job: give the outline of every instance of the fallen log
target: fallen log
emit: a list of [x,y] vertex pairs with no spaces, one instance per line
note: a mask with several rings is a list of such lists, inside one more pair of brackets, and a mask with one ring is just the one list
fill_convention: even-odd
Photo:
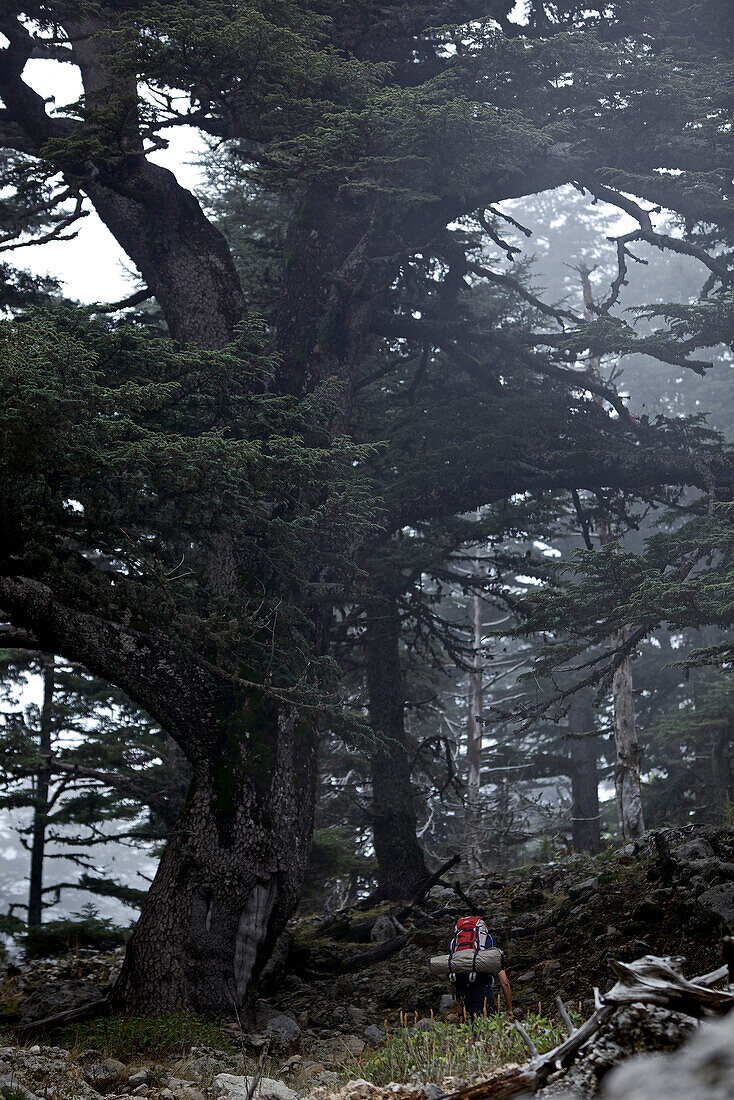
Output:
[[706,985],[685,979],[681,973],[682,959],[645,956],[629,964],[612,960],[609,965],[619,980],[611,990],[601,996],[602,1004],[618,1006],[635,1003],[657,1004],[698,1018],[703,1015],[725,1015],[734,1007],[734,992],[729,990],[715,990]]
[[368,951],[348,956],[341,956],[319,961],[313,961],[309,967],[309,972],[315,977],[324,974],[339,974],[348,973],[367,968],[380,962],[403,949],[409,943],[409,935],[399,935],[391,939],[377,945]]
[[41,1019],[15,1025],[13,1030],[21,1034],[26,1034],[34,1031],[52,1027],[57,1027],[109,1011],[110,1006],[109,999],[105,997],[74,1008],[62,1011]]

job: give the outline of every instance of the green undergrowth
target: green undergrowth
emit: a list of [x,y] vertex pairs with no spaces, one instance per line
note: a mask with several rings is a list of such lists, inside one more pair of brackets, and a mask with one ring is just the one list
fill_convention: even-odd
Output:
[[126,943],[130,935],[130,930],[118,927],[107,918],[100,917],[92,907],[86,907],[83,912],[75,915],[75,919],[66,919],[51,921],[27,930],[21,941],[27,958],[44,958],[57,956],[84,948],[100,951],[108,950]]
[[[395,1082],[406,1082],[412,1079],[438,1083],[448,1076],[470,1078],[476,1075],[487,1076],[506,1062],[527,1062],[527,1051],[520,1035],[504,1016],[493,1015],[459,1024],[453,1021],[437,1023],[429,1030],[397,1029],[388,1034],[388,1041],[377,1049],[339,1067],[340,1075],[345,1078],[357,1076],[380,1086]],[[523,1019],[523,1025],[541,1054],[562,1041],[564,1033],[560,1026],[545,1016],[529,1013]]]
[[157,1060],[187,1057],[190,1046],[207,1046],[233,1053],[236,1048],[227,1032],[216,1025],[188,1013],[153,1018],[138,1016],[107,1016],[66,1026],[53,1037],[56,1044],[72,1050],[88,1048],[98,1049],[107,1057],[114,1057],[124,1061],[149,1058]]

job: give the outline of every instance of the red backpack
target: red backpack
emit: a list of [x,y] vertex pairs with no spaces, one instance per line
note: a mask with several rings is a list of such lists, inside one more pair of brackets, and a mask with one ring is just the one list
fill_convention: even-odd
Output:
[[455,932],[449,948],[449,953],[470,949],[477,951],[494,946],[493,940],[483,919],[477,915],[458,919],[455,926]]

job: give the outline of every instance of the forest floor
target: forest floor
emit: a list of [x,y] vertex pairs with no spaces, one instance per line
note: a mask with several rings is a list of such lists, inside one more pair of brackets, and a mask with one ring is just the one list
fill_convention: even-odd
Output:
[[[428,894],[398,928],[391,925],[396,906],[345,914],[336,931],[323,936],[323,915],[301,915],[292,921],[249,1026],[214,1026],[185,1016],[157,1022],[101,1017],[20,1044],[9,1029],[0,1042],[0,1097],[19,1087],[12,1100],[29,1100],[29,1094],[62,1100],[91,1100],[98,1096],[145,1096],[167,1100],[204,1100],[210,1096],[246,1098],[245,1076],[253,1073],[266,1040],[265,1077],[278,1081],[281,1100],[307,1095],[319,1100],[338,1094],[345,1100],[369,1100],[384,1095],[401,1100],[437,1100],[438,1092],[424,1092],[429,1081],[447,1092],[484,1078],[500,1064],[525,1061],[522,1041],[501,1016],[460,1028],[447,984],[430,975],[429,956],[443,952],[457,916],[480,910],[505,955],[515,1006],[539,1048],[551,1048],[562,1036],[554,998],[559,995],[578,1020],[594,1010],[593,989],[612,986],[609,958],[630,961],[643,955],[685,956],[684,972],[688,977],[715,969],[719,962],[717,943],[723,931],[734,929],[734,829],[712,828],[666,830],[646,836],[633,845],[595,857],[577,856],[462,882],[460,888],[473,905],[459,899],[452,876]],[[0,976],[0,1007],[8,1022],[32,1019],[102,993],[119,966],[120,952],[6,964]],[[384,960],[348,973],[352,958],[407,934],[407,944]],[[390,1080],[403,1086],[382,1092]]]

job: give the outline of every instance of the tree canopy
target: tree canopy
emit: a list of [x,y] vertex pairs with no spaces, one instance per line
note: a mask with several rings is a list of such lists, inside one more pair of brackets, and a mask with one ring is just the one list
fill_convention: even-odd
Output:
[[[518,18],[514,1],[243,3],[230,0],[51,2],[2,6],[0,231],[4,250],[63,239],[92,208],[138,271],[141,286],[125,303],[52,309],[53,285],[16,276],[5,300],[13,315],[4,322],[2,503],[9,530],[0,578],[6,644],[57,653],[118,685],[177,741],[192,763],[192,784],[138,924],[114,998],[131,1010],[225,1012],[243,999],[298,900],[311,838],[317,732],[336,718],[332,649],[334,613],[364,618],[370,719],[380,744],[373,755],[373,829],[378,858],[398,885],[425,873],[415,833],[400,662],[400,600],[471,537],[465,513],[495,506],[495,532],[510,531],[519,494],[600,492],[608,505],[668,497],[668,487],[696,487],[712,507],[635,560],[612,547],[581,561],[587,580],[545,603],[585,645],[599,636],[592,601],[605,598],[607,631],[625,598],[624,620],[654,625],[671,609],[666,584],[687,582],[688,541],[711,556],[712,608],[687,599],[688,622],[721,621],[719,583],[730,548],[731,453],[695,418],[635,413],[595,365],[604,354],[645,356],[705,375],[712,345],[731,339],[731,36],[726,3],[527,3]],[[506,202],[566,185],[619,210],[615,268],[604,291],[581,312],[535,292],[511,233],[525,234]],[[636,322],[617,307],[639,246],[698,263],[704,283],[696,301],[651,303]],[[221,198],[209,208],[153,159],[172,127],[194,126],[213,143]],[[28,66],[39,59],[73,66],[81,81],[81,97],[58,110],[33,89]],[[239,187],[239,204],[220,201]]]

